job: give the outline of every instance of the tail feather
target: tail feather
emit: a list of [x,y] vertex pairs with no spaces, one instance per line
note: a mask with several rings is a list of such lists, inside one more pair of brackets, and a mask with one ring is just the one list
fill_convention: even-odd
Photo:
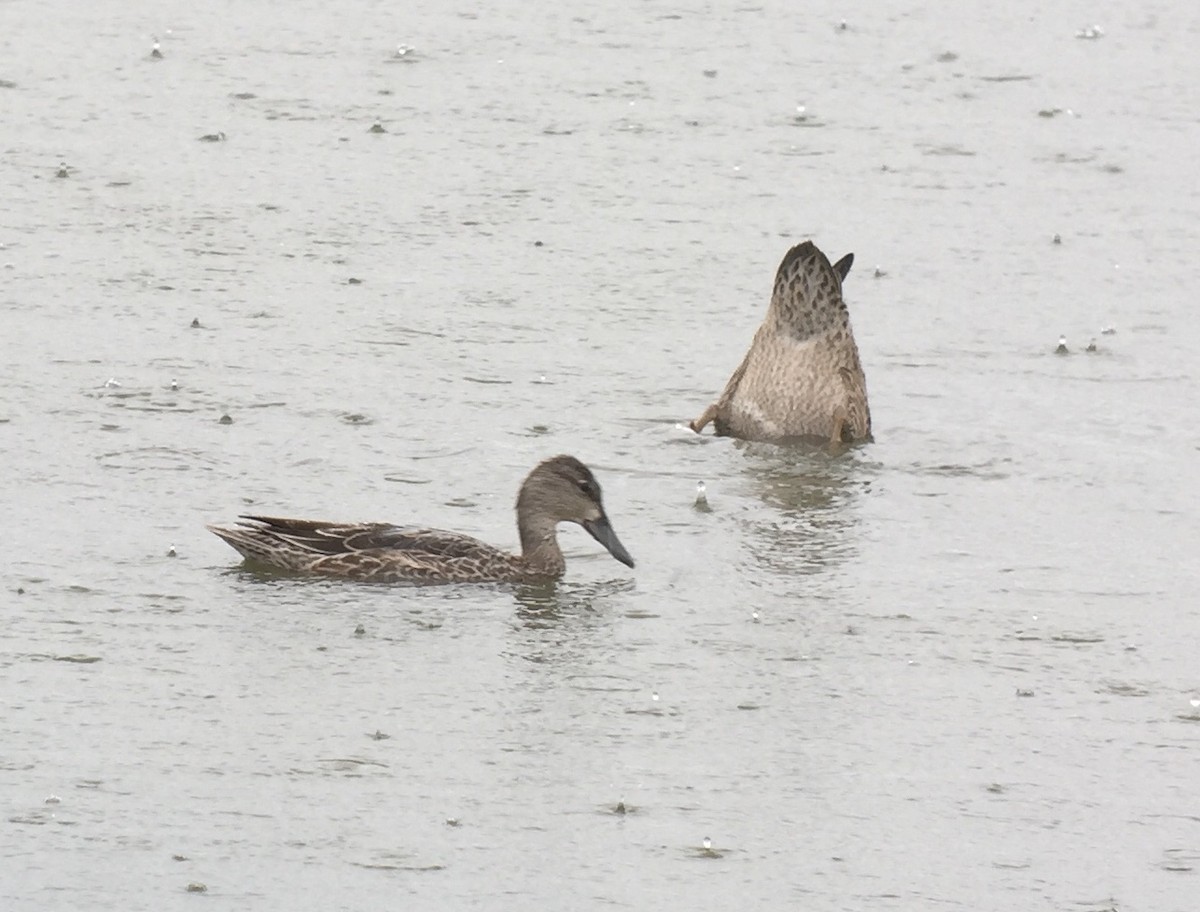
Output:
[[232,547],[246,559],[278,568],[293,570],[302,569],[304,564],[301,555],[286,547],[280,547],[280,540],[269,530],[247,524],[233,526],[207,525],[208,529]]
[[834,329],[848,327],[848,314],[841,292],[842,278],[848,273],[853,261],[852,253],[839,260],[836,269],[825,256],[810,240],[792,248],[784,257],[777,271],[770,310],[795,338],[802,341]]

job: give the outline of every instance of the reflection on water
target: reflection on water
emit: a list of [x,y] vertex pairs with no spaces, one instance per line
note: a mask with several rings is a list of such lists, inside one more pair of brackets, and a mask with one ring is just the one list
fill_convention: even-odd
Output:
[[604,653],[611,649],[612,629],[615,614],[614,605],[636,588],[633,580],[613,580],[604,582],[582,583],[563,581],[540,584],[522,584],[513,588],[513,598],[517,603],[515,624],[510,625],[508,654],[537,665],[553,665],[578,669],[599,661],[596,650]]
[[623,607],[636,588],[633,580],[613,580],[582,583],[562,581],[555,584],[518,586],[512,591],[517,604],[515,620],[507,622],[503,656],[520,693],[529,695],[518,702],[536,715],[546,710],[537,693],[582,694],[577,704],[573,696],[568,705],[595,707],[597,700],[623,707],[627,700],[610,695],[631,693],[639,688],[628,664],[634,661],[632,649],[622,641],[621,631],[625,616]]
[[604,607],[603,602],[619,594],[631,593],[637,587],[634,579],[614,579],[609,581],[581,583],[566,580],[518,584],[513,586],[513,595],[518,604],[517,614],[527,626],[539,626],[556,621],[564,616],[597,611]]
[[870,482],[869,471],[857,450],[834,455],[821,448],[749,444],[745,446],[746,474],[753,492],[769,510],[755,511],[745,524],[755,539],[751,551],[760,567],[785,575],[816,574],[846,560],[856,554],[859,518],[855,500]]

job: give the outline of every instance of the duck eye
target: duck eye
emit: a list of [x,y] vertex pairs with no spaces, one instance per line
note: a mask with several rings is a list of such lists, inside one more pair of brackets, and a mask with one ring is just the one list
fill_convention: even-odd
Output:
[[583,479],[577,480],[577,485],[580,491],[585,494],[590,495],[594,494],[594,489],[590,481]]

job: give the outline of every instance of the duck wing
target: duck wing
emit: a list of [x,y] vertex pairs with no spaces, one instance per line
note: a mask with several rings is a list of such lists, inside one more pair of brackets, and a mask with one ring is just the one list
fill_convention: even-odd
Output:
[[500,550],[470,536],[439,530],[380,523],[350,524],[276,517],[243,515],[236,525],[207,527],[249,560],[287,571],[368,581],[441,583],[457,581],[488,581],[521,579],[531,575],[519,557]]
[[312,553],[313,557],[371,553],[375,556],[381,556],[380,552],[402,552],[417,556],[422,554],[443,559],[472,559],[503,552],[471,536],[439,530],[382,523],[367,523],[349,524],[275,517],[243,515],[239,525],[260,536],[269,536],[292,547]]

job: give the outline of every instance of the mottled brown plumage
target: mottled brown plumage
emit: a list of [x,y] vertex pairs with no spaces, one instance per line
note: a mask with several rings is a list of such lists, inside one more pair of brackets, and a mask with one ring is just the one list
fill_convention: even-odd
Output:
[[511,554],[464,534],[424,528],[403,527],[385,523],[348,524],[244,515],[236,526],[207,526],[250,561],[291,572],[367,581],[420,583],[551,580],[563,576],[565,562],[557,540],[557,524],[572,521],[582,526],[618,560],[633,568],[634,562],[617,537],[604,511],[600,487],[590,470],[573,456],[561,455],[542,462],[529,473],[518,494],[516,508],[522,554]]
[[778,441],[805,438],[836,444],[871,440],[871,423],[864,375],[842,295],[842,282],[853,263],[853,254],[846,255],[834,267],[810,240],[790,249],[779,266],[768,312],[740,366],[736,369],[719,398],[688,426],[698,433],[711,421],[717,434],[752,440]]

